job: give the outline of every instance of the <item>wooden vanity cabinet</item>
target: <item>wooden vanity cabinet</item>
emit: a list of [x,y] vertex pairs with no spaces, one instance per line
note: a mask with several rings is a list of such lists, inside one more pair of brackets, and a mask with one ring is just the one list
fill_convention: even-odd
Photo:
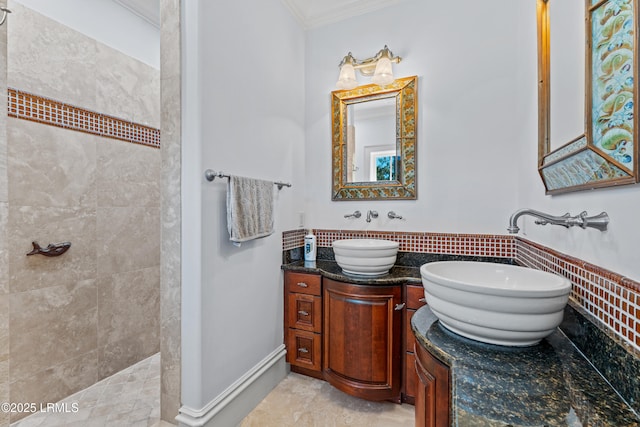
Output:
[[323,283],[323,370],[324,378],[335,387],[351,395],[369,400],[389,400],[400,402],[401,396],[402,368],[402,329],[403,321],[402,286],[355,285],[324,278]]
[[415,407],[416,427],[449,427],[450,388],[449,379],[449,368],[420,345],[416,343],[415,348],[415,368],[418,378],[415,402]]
[[284,273],[285,281],[284,304],[284,318],[285,342],[287,349],[287,361],[291,366],[291,371],[322,379],[322,280],[320,275],[287,271]]
[[415,359],[414,350],[415,338],[411,328],[411,319],[416,310],[426,304],[424,293],[424,289],[422,285],[407,284],[405,287],[405,293],[406,309],[405,314],[404,347],[403,352],[404,356],[403,385],[403,402],[411,404],[415,404],[416,388],[418,379],[415,367]]

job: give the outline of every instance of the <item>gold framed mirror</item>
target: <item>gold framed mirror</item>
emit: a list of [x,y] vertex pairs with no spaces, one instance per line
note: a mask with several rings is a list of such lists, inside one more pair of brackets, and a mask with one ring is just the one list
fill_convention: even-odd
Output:
[[360,86],[350,90],[338,90],[332,92],[331,109],[332,125],[332,201],[359,200],[416,199],[417,85],[417,76],[395,79],[392,84],[382,87],[375,84]]
[[[638,127],[633,119],[637,116],[638,86],[634,84],[638,74],[638,63],[636,49],[638,42],[637,19],[637,0],[570,0],[577,3],[567,9],[567,0],[563,6],[550,11],[550,6],[562,0],[537,0],[539,100],[538,119],[538,169],[548,195],[559,193],[636,183],[640,178],[638,163]],[[551,87],[565,89],[576,77],[575,71],[565,79],[554,72],[566,68],[557,63],[564,53],[571,55],[575,52],[568,49],[580,49],[584,51],[584,83],[583,100],[569,97],[556,103],[552,97],[565,96],[566,92],[551,91]],[[584,26],[584,40],[573,44],[553,43],[555,39],[580,26]],[[572,121],[573,136],[564,132],[552,132],[553,124],[563,120],[562,126]],[[572,105],[584,111],[584,121],[575,118],[577,111],[567,111]],[[551,20],[567,20],[551,25]],[[552,57],[551,48],[560,50]],[[563,112],[562,119],[556,115]],[[558,142],[556,136],[564,140]]]

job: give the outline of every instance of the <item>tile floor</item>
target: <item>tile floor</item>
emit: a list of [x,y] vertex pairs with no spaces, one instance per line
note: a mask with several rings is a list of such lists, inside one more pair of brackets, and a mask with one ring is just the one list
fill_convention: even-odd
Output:
[[[108,426],[127,427],[163,427],[172,425],[160,420],[160,357],[158,353],[61,401],[61,403],[67,403],[68,413],[42,412],[33,414],[11,425],[11,427],[104,427]],[[73,411],[75,403],[78,411]]]
[[370,402],[347,395],[332,387],[326,382],[293,373],[291,373],[241,422],[240,427],[360,427],[411,427],[415,426],[414,407],[406,404],[400,405],[389,402]]
[[[414,427],[414,407],[410,405],[400,405],[389,402],[370,402],[344,394],[323,381],[291,373],[241,422],[240,427]],[[77,403],[77,412],[62,413],[42,412],[34,414],[12,424],[11,427],[170,427],[173,425],[160,420],[160,355],[156,354],[61,401],[71,408]]]

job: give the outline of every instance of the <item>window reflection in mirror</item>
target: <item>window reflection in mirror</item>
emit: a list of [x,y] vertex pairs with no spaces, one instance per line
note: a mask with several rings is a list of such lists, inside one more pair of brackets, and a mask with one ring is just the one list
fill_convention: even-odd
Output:
[[349,104],[347,108],[347,182],[365,182],[395,180],[396,163],[398,159],[396,152],[396,98],[392,93],[389,97],[363,100]]

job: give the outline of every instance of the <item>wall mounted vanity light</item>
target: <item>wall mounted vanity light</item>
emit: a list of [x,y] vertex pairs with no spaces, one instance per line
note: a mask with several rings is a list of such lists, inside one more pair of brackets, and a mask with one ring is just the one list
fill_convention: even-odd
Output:
[[393,55],[386,45],[374,57],[368,58],[360,61],[354,58],[350,52],[344,57],[339,65],[340,69],[339,79],[336,84],[337,89],[349,90],[358,86],[355,72],[356,68],[363,76],[372,76],[372,82],[380,86],[384,86],[392,83],[394,79],[392,67],[392,63],[398,63],[403,59]]

